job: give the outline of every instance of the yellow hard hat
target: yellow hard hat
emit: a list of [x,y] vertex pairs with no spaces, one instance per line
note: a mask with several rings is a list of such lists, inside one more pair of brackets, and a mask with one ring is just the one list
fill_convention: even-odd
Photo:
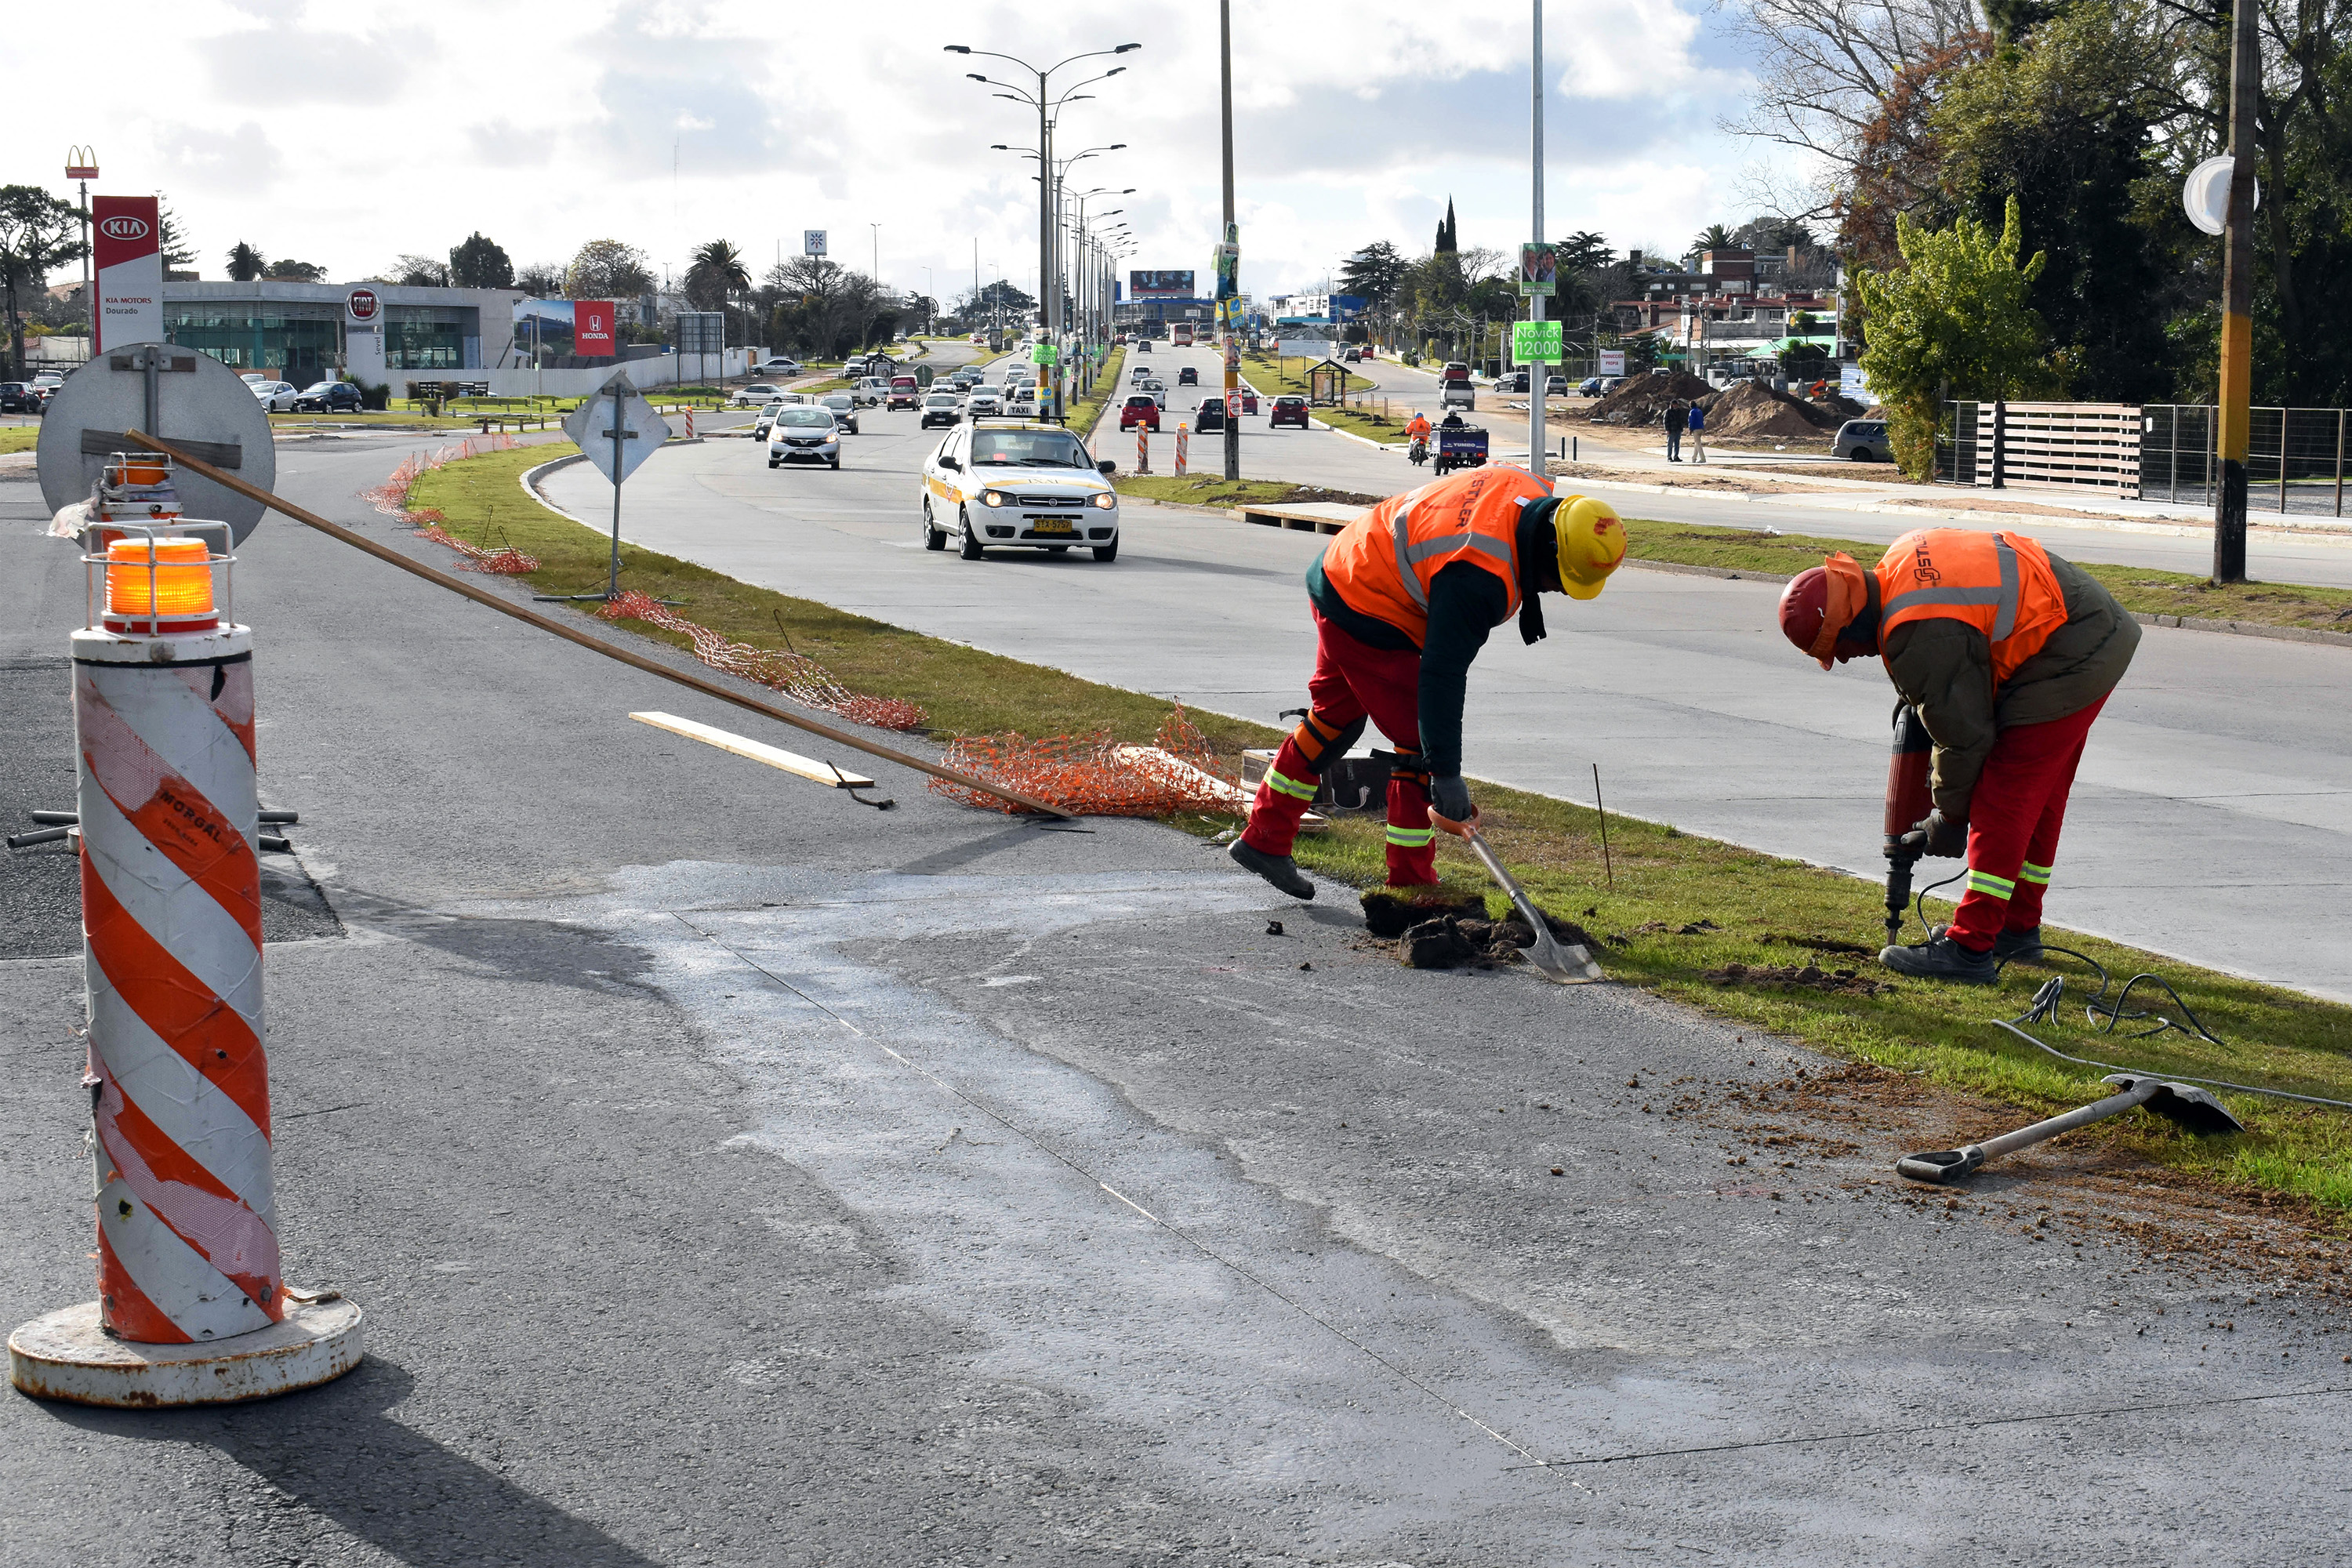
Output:
[[1583,601],[1596,597],[1625,555],[1626,537],[1622,519],[1607,502],[1580,496],[1562,496],[1552,518],[1558,546],[1559,574],[1564,593]]

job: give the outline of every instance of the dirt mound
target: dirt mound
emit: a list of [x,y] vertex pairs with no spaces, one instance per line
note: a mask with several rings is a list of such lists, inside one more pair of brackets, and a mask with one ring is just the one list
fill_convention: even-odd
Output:
[[1453,899],[1436,892],[1403,894],[1376,889],[1360,896],[1369,931],[1376,937],[1390,940],[1400,938],[1411,928],[1434,919],[1451,917],[1459,920],[1485,920],[1486,911],[1484,898],[1474,895]]
[[1813,402],[1815,409],[1834,416],[1839,422],[1848,419],[1864,417],[1866,412],[1863,405],[1836,393],[1829,393]]
[[1816,437],[1842,423],[1842,417],[1777,391],[1759,380],[1743,381],[1724,392],[1708,412],[1706,435],[1717,437],[1754,439]]
[[1675,371],[1628,378],[1619,387],[1590,406],[1588,416],[1592,422],[1632,426],[1656,425],[1669,403],[1687,404],[1709,394],[1707,384],[1685,372]]
[[1399,941],[1399,958],[1406,966],[1423,969],[1447,969],[1465,966],[1484,967],[1520,962],[1520,950],[1534,943],[1534,932],[1524,924],[1447,916],[1422,922],[1407,930]]
[[1792,985],[1838,994],[1871,996],[1891,987],[1886,983],[1862,977],[1853,968],[1824,971],[1811,963],[1801,966],[1752,966],[1736,963],[1706,973],[1706,979],[1719,985],[1758,985],[1785,988]]

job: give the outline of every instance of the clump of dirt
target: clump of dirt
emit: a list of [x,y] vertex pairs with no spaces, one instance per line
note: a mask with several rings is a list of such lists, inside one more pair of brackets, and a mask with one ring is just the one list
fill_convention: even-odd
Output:
[[1812,400],[1812,405],[1818,410],[1832,415],[1840,421],[1863,417],[1866,415],[1864,405],[1837,393],[1832,392]]
[[1759,940],[1762,945],[1783,944],[1806,948],[1817,952],[1874,958],[1881,949],[1834,938],[1769,931]]
[[1313,486],[1302,486],[1288,498],[1288,504],[1322,503],[1348,504],[1368,507],[1378,504],[1384,497]]
[[1722,393],[1707,414],[1707,437],[1743,439],[1814,437],[1842,423],[1843,416],[1775,390],[1764,382],[1747,379]]
[[1528,927],[1514,921],[1491,922],[1482,919],[1462,919],[1450,915],[1424,921],[1407,930],[1398,942],[1398,957],[1407,966],[1420,969],[1486,968],[1520,962],[1520,950],[1533,944],[1536,936]]
[[1629,378],[1617,388],[1590,406],[1585,415],[1591,422],[1624,426],[1657,425],[1668,404],[1686,405],[1707,396],[1711,390],[1704,381],[1685,372],[1676,371]]
[[1745,985],[1800,986],[1834,994],[1871,996],[1893,988],[1890,983],[1863,977],[1853,969],[1825,971],[1810,963],[1802,966],[1748,965],[1736,962],[1718,969],[1706,972],[1706,978],[1720,986]]
[[1388,940],[1402,938],[1410,928],[1448,915],[1459,920],[1485,921],[1486,906],[1483,898],[1475,895],[1449,896],[1434,891],[1402,893],[1393,890],[1374,890],[1362,893],[1360,900],[1369,930],[1374,936]]
[[1650,921],[1633,928],[1637,933],[1656,934],[1694,935],[1717,931],[1722,929],[1710,920],[1702,918],[1696,921],[1676,925],[1664,921]]

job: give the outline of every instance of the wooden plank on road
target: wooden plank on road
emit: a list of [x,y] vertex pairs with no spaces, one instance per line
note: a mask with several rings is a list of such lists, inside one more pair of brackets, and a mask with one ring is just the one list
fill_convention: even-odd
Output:
[[874,780],[860,774],[837,771],[832,766],[780,748],[708,725],[660,711],[630,712],[630,719],[833,787],[866,788],[873,785]]

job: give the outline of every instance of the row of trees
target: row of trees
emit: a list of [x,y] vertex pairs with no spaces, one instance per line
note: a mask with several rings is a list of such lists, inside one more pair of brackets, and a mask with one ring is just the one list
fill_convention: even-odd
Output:
[[[1783,196],[1781,205],[1833,220],[1848,264],[1880,276],[1861,290],[1861,330],[1883,364],[1939,365],[1925,397],[2049,395],[2126,402],[2210,401],[2216,392],[2221,242],[2192,228],[2179,207],[2185,174],[2226,145],[2231,0],[1738,0],[1738,15],[1761,62],[1761,90],[1742,129],[1821,155],[1832,174],[1823,188]],[[2352,0],[2301,0],[2260,10],[2263,82],[2253,155],[2263,191],[2255,234],[2256,400],[2271,404],[2337,405],[2352,394],[2352,294],[2340,281],[2352,268]],[[1948,275],[2015,276],[1969,300],[1890,293],[1892,274],[1921,270],[1928,257]],[[1916,333],[1941,333],[1950,353],[1926,356],[1886,342],[1879,310],[1897,310]],[[2013,299],[2013,320],[1974,316],[1992,295]]]

